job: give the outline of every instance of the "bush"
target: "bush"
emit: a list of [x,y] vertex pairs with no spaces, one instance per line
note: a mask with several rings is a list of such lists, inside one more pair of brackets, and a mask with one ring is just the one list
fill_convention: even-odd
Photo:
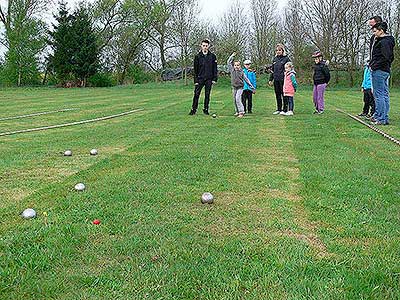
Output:
[[146,71],[142,66],[138,65],[131,65],[131,66],[128,71],[127,75],[127,79],[131,81],[135,84],[139,84],[156,81],[156,77],[157,75],[155,73]]
[[116,85],[116,81],[113,77],[111,73],[97,73],[88,78],[88,85],[92,87],[109,87],[114,86]]

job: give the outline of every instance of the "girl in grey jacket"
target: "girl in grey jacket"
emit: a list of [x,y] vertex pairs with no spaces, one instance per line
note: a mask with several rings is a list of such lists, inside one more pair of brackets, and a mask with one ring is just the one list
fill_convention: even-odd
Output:
[[227,63],[229,71],[231,75],[231,81],[233,97],[233,100],[235,108],[235,116],[240,118],[244,116],[244,107],[241,100],[243,91],[244,83],[245,81],[254,92],[255,88],[246,76],[243,71],[240,61],[234,61],[234,58],[236,55],[235,51],[228,59]]

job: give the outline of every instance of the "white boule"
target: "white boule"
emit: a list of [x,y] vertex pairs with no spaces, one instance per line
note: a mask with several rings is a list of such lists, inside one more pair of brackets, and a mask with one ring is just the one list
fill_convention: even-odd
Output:
[[86,190],[84,189],[86,188],[85,185],[83,183],[79,183],[75,185],[75,190],[80,191]]
[[212,113],[212,117],[215,118],[218,116],[214,113],[213,115]]
[[90,154],[93,155],[97,155],[98,154],[98,150],[96,149],[92,149],[91,151],[90,149]]
[[213,203],[214,196],[209,192],[204,192],[206,193],[203,193],[201,197],[201,201],[202,203],[206,203],[210,204]]
[[64,152],[64,156],[72,156],[72,151],[71,150],[67,150]]
[[36,212],[35,210],[31,208],[28,208],[24,210],[21,215],[23,218],[28,219],[35,218],[36,216]]

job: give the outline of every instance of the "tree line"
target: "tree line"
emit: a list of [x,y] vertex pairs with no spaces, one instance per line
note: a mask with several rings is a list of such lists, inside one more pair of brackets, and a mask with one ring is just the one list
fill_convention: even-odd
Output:
[[[233,50],[243,59],[251,59],[259,72],[264,72],[271,62],[275,52],[275,45],[280,42],[285,45],[298,73],[305,79],[309,78],[312,61],[309,55],[318,48],[330,62],[330,66],[337,81],[344,75],[349,87],[358,84],[358,74],[369,54],[369,39],[372,34],[366,23],[370,16],[379,15],[389,24],[390,32],[396,40],[398,50],[400,39],[400,0],[371,1],[365,0],[290,0],[285,8],[278,10],[276,1],[253,0],[245,7],[239,0],[235,0],[216,23],[199,17],[200,8],[196,0],[96,0],[88,4],[81,1],[74,9],[69,9],[64,1],[55,6],[48,0],[8,0],[0,8],[0,42],[5,51],[0,61],[0,85],[56,84],[62,86],[99,86],[153,80],[159,77],[162,70],[179,67],[186,84],[188,80],[187,70],[199,48],[199,42],[204,38],[211,39],[212,49],[222,65]],[[396,82],[400,82],[400,63],[397,55],[392,76]],[[54,16],[49,24],[49,12]]]

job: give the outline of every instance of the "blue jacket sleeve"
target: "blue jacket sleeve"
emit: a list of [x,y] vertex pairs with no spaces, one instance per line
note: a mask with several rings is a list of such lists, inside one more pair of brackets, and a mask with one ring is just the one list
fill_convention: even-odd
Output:
[[249,72],[248,76],[255,90],[257,88],[256,77],[256,76],[255,72]]
[[372,85],[371,82],[371,76],[370,71],[368,67],[367,66],[364,70],[363,82],[362,83],[362,88],[366,89],[370,89]]

